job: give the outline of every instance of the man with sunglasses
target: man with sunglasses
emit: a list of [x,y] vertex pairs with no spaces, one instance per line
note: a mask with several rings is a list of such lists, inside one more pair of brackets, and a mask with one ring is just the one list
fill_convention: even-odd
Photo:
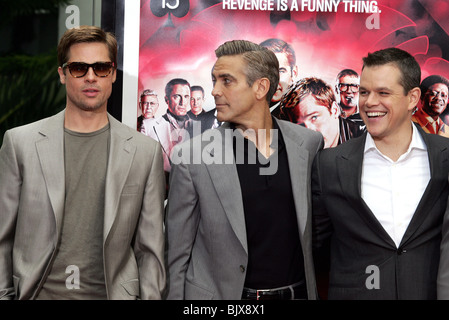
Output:
[[162,153],[158,143],[121,123],[107,113],[107,104],[116,76],[117,43],[114,36],[96,27],[85,26],[66,31],[58,46],[59,74],[61,83],[66,86],[67,102],[65,110],[54,116],[22,127],[6,131],[0,154],[0,299],[158,299],[165,286],[165,273],[163,257],[164,239],[162,223],[165,186]]
[[359,135],[365,131],[366,127],[359,113],[358,103],[359,101],[359,88],[360,78],[358,73],[352,69],[342,69],[337,76],[337,84],[335,88],[336,92],[339,97],[340,117],[349,121],[356,124],[357,129],[361,133],[357,135]]
[[335,88],[337,94],[341,98],[339,103],[341,111],[341,117],[346,118],[355,114],[358,114],[359,86],[359,75],[354,70],[350,69],[343,69],[337,76],[337,84]]

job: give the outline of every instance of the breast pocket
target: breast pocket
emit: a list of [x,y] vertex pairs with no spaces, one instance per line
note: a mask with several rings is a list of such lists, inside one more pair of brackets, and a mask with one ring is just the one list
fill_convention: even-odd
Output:
[[131,185],[125,185],[122,192],[122,196],[129,195],[134,195],[138,193],[139,191],[139,186],[138,184],[135,184]]

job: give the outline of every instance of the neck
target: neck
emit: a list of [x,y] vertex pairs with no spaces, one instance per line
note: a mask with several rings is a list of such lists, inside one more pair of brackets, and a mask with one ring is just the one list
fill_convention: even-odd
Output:
[[410,145],[412,138],[413,132],[412,123],[408,128],[399,134],[382,138],[373,138],[376,146],[381,153],[388,157],[395,162],[399,159],[399,157],[407,151]]
[[357,113],[357,106],[352,107],[343,105],[340,105],[341,107],[342,112],[344,116],[344,117],[348,117],[356,113]]
[[64,127],[72,131],[83,133],[87,133],[96,131],[106,126],[109,121],[107,113],[105,108],[101,111],[85,111],[78,108],[74,108],[66,107],[65,114]]
[[259,112],[249,117],[245,120],[239,121],[239,123],[235,123],[236,129],[241,130],[244,137],[253,142],[258,150],[267,158],[275,151],[270,147],[272,140],[271,129],[273,129],[273,120],[268,107],[266,107],[263,113]]

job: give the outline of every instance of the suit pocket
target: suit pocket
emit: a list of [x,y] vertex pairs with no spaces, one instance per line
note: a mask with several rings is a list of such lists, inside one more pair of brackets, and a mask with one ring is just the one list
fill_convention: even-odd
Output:
[[133,296],[138,297],[139,295],[140,290],[139,287],[139,280],[137,279],[133,279],[125,282],[121,283],[122,286],[130,296]]
[[214,296],[214,293],[195,284],[187,280],[185,286],[185,299],[188,300],[212,300]]
[[125,185],[122,192],[122,195],[133,195],[138,193],[139,189],[139,185],[138,184],[134,184],[132,185]]
[[18,277],[13,275],[13,283],[15,294],[16,299],[18,299],[20,296],[20,288],[19,290],[20,278]]

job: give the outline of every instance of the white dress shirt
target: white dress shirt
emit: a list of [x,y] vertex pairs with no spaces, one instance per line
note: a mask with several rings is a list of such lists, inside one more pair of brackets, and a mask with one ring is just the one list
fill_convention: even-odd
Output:
[[366,139],[362,169],[361,188],[361,192],[362,198],[386,231],[390,236],[398,247],[426,188],[430,179],[430,167],[426,145],[423,140],[416,127],[413,124],[413,129],[412,140],[407,151],[395,162],[380,152],[377,148],[369,132]]

